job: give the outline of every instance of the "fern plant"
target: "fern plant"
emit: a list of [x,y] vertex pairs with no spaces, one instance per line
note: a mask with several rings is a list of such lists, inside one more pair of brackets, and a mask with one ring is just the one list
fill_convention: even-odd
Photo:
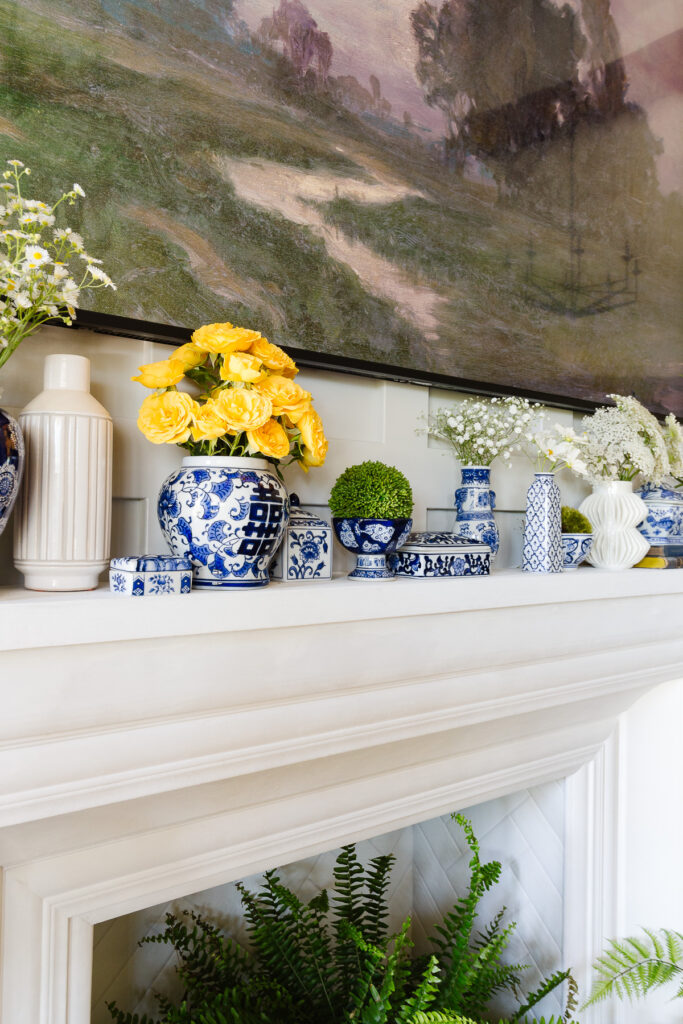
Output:
[[[506,965],[502,959],[515,925],[503,925],[503,909],[483,931],[474,933],[478,906],[481,896],[499,880],[500,862],[482,863],[478,843],[468,820],[454,815],[463,830],[471,852],[469,889],[437,927],[430,954],[414,957],[408,917],[396,934],[389,933],[387,893],[394,858],[390,855],[373,858],[367,868],[359,862],[354,845],[343,847],[336,861],[332,899],[324,889],[307,903],[283,884],[276,871],[266,872],[259,892],[252,892],[238,882],[249,942],[246,948],[222,933],[215,925],[191,911],[180,917],[167,913],[165,930],[140,941],[172,945],[178,956],[177,973],[185,988],[179,1004],[157,993],[158,1019],[123,1012],[114,1002],[107,1004],[116,1024],[445,1024],[480,1024],[491,1019],[487,1008],[493,996],[504,987],[518,993],[525,964]],[[499,1024],[546,1024],[529,1019],[528,1012],[547,994],[569,978],[568,972],[557,972],[522,1001],[513,1016]],[[567,1011],[547,1024],[570,1024],[576,988],[570,979]]]
[[650,991],[673,981],[676,985],[675,998],[683,998],[683,933],[666,929],[653,930],[643,929],[643,936],[625,938],[612,941],[593,966],[597,976],[586,1006],[603,1000],[613,995],[619,998],[632,1000],[642,998]]

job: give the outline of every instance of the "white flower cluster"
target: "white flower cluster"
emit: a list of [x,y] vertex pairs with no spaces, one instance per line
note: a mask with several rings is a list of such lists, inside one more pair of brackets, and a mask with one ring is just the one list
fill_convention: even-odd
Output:
[[668,456],[670,476],[675,484],[683,484],[683,428],[672,412],[666,416],[662,432]]
[[[68,227],[55,229],[55,212],[64,200],[70,205],[86,193],[77,183],[52,206],[38,200],[25,198],[22,194],[22,179],[32,172],[18,160],[10,160],[0,182],[0,367],[4,364],[23,338],[30,334],[49,318],[58,318],[69,325],[75,315],[81,288],[116,287],[99,265],[100,261],[86,254],[82,237]],[[75,276],[69,263],[77,258],[84,264]]]
[[489,398],[466,398],[458,406],[451,409],[440,409],[430,421],[428,431],[431,436],[447,442],[452,448],[458,460],[465,466],[488,466],[499,456],[509,465],[511,453],[520,450],[522,443],[531,438],[531,422],[537,405],[532,406],[527,399],[517,397]]
[[615,403],[615,407],[600,407],[590,416],[583,417],[584,434],[578,435],[570,430],[563,432],[562,439],[579,449],[582,467],[574,466],[575,471],[593,483],[618,480],[631,481],[639,474],[650,483],[659,484],[671,470],[663,433],[655,417],[634,398],[614,394],[609,396]]

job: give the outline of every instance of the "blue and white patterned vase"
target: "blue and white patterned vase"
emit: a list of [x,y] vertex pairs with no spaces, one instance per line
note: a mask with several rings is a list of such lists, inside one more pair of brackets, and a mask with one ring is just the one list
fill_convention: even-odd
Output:
[[292,492],[290,496],[290,516],[282,544],[278,550],[270,571],[272,578],[288,582],[310,580],[330,580],[332,576],[332,528],[328,523],[312,513],[301,508],[298,496]]
[[0,533],[1,535],[9,519],[13,506],[18,494],[23,471],[25,450],[23,436],[17,421],[5,411],[0,408]]
[[643,499],[647,508],[647,516],[637,529],[649,541],[651,546],[683,545],[683,492],[674,489],[646,484],[635,492]]
[[188,555],[193,565],[193,587],[242,588],[262,587],[269,583],[269,566],[282,539],[289,517],[289,505],[287,491],[270,463],[263,459],[199,456],[183,458],[182,466],[168,477],[162,486],[158,501],[158,514],[161,527],[173,555]]
[[537,472],[527,492],[527,502],[524,535],[522,568],[524,572],[545,573],[554,573],[561,572],[563,568],[563,557],[561,527],[561,507],[560,490],[556,483],[552,472]]
[[336,535],[342,546],[356,555],[356,566],[348,577],[356,579],[385,579],[394,577],[393,571],[387,566],[386,557],[404,544],[412,527],[412,519],[396,519],[390,520],[348,517],[350,518],[333,518],[332,522]]
[[485,544],[491,549],[491,561],[499,550],[499,535],[494,515],[495,503],[495,493],[490,486],[490,466],[463,466],[461,470],[462,484],[455,492],[456,521],[453,532],[461,537]]

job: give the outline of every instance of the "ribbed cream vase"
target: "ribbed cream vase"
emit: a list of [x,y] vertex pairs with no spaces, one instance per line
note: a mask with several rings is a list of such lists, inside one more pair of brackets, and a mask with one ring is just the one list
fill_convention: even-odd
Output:
[[647,517],[647,507],[642,499],[634,493],[631,482],[625,481],[609,481],[594,485],[593,492],[582,503],[579,510],[589,519],[593,527],[593,543],[585,559],[596,567],[611,570],[619,570],[632,567],[644,557],[651,545],[635,527]]
[[90,363],[83,356],[53,355],[45,359],[45,390],[24,409],[19,418],[26,445],[25,474],[15,513],[14,563],[24,576],[26,589],[49,591],[76,591],[96,588],[100,574],[108,565],[110,553],[113,430],[111,416],[90,393]]

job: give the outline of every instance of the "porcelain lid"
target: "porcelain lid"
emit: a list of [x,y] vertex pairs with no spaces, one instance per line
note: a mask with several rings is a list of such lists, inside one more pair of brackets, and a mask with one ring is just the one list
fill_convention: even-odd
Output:
[[447,554],[463,553],[489,553],[491,550],[490,546],[470,539],[461,537],[454,533],[442,532],[427,532],[410,533],[405,543],[399,550],[405,552],[422,554],[435,552]]
[[290,515],[288,524],[288,528],[293,528],[300,529],[304,528],[317,529],[326,529],[331,531],[332,527],[326,521],[312,513],[304,509],[300,506],[298,497],[294,492],[290,496]]
[[189,557],[164,554],[160,555],[142,555],[124,556],[111,559],[110,568],[115,569],[141,572],[148,571],[169,571],[192,570],[192,564]]

